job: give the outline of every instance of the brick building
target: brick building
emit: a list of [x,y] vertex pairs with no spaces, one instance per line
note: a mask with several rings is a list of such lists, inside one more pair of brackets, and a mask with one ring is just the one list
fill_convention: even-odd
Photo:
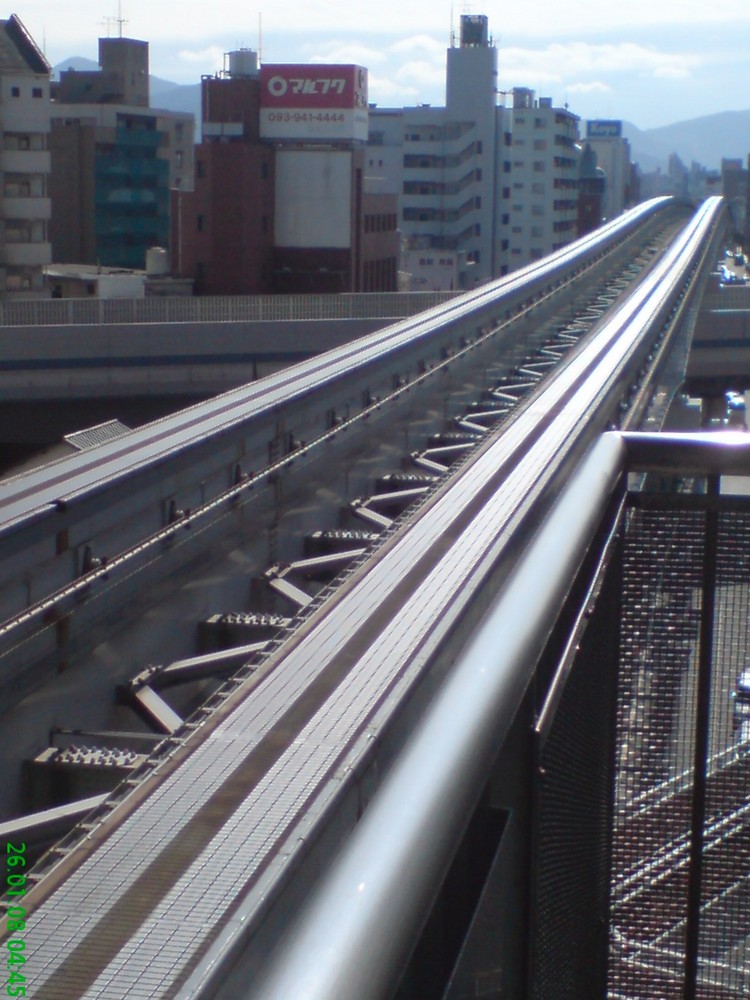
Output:
[[202,80],[202,141],[196,149],[195,192],[175,193],[173,215],[174,264],[181,275],[194,278],[198,294],[313,293],[396,289],[398,240],[395,198],[368,193],[364,175],[364,144],[367,134],[366,72],[355,66],[264,66],[261,72],[254,52],[243,50],[229,54],[228,72]]

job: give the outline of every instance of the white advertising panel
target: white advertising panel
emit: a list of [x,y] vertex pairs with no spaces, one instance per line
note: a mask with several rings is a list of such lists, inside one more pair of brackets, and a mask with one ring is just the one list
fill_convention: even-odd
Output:
[[275,193],[275,243],[280,247],[317,248],[347,248],[351,246],[352,234],[352,154],[347,151],[321,150],[290,150],[277,150]]

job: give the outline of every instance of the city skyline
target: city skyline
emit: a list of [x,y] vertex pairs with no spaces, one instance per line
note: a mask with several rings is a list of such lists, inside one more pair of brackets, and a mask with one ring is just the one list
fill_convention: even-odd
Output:
[[370,70],[370,100],[382,106],[444,103],[445,51],[462,12],[487,14],[499,57],[499,90],[528,87],[560,104],[567,103],[581,118],[622,118],[644,129],[727,110],[742,110],[750,106],[745,40],[750,34],[750,9],[718,10],[696,2],[665,0],[660,5],[634,0],[624,9],[609,10],[586,0],[567,7],[541,0],[531,7],[505,9],[497,2],[437,5],[417,0],[404,10],[389,0],[376,5],[310,4],[297,0],[242,14],[229,0],[214,0],[208,20],[205,6],[192,0],[164,0],[156,6],[143,0],[84,0],[63,13],[44,0],[24,0],[5,14],[17,13],[53,66],[74,55],[97,59],[97,37],[120,34],[150,42],[151,73],[179,84],[197,83],[202,75],[221,71],[225,52],[238,48],[257,48],[268,62],[357,62]]

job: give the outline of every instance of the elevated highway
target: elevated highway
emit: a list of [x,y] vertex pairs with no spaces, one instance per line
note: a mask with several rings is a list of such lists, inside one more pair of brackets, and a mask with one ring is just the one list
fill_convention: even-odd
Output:
[[[533,704],[555,706],[560,681],[537,668],[626,469],[625,446],[602,430],[658,425],[680,379],[707,265],[723,237],[720,204],[710,200],[686,225],[673,204],[651,203],[551,258],[450,304],[6,485],[0,492],[6,552],[1,658],[6,702],[21,720],[46,711],[40,691],[50,690],[55,715],[68,682],[103,690],[90,671],[111,657],[112,637],[131,637],[128,652],[106,676],[131,671],[120,698],[167,735],[72,835],[27,876],[23,905],[36,956],[34,996],[56,998],[84,996],[381,997],[396,991],[439,885],[491,775],[499,802],[512,796],[513,777],[495,763]],[[245,644],[192,656],[174,625],[194,613],[197,572],[220,580],[209,601],[248,590],[257,610],[243,621]],[[333,489],[333,465],[347,467],[348,516],[368,531],[325,528],[327,549],[293,561],[278,534],[282,520],[300,534],[311,481],[319,494]],[[414,471],[358,492],[374,466],[370,456],[357,468],[366,441],[380,463],[406,449]],[[161,698],[170,669],[210,695],[193,713],[195,687],[181,705]],[[141,603],[156,610],[150,624],[113,632],[113,621]],[[238,539],[261,526],[266,569],[259,572]],[[424,448],[413,445],[434,418],[451,421]],[[233,671],[228,683],[199,687],[215,671]],[[289,943],[272,953],[300,910],[303,916]],[[239,566],[232,576],[215,568],[223,552]],[[581,309],[584,288],[596,295]],[[5,829],[23,833],[23,819]]]

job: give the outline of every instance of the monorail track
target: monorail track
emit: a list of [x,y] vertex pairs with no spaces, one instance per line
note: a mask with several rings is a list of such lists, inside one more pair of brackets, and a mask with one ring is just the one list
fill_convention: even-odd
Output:
[[215,988],[222,969],[202,964],[211,946],[242,915],[243,934],[259,926],[323,829],[351,805],[351,783],[369,775],[376,754],[450,667],[450,651],[461,626],[477,618],[514,568],[514,561],[551,507],[565,478],[617,412],[637,373],[659,348],[717,217],[718,204],[708,202],[637,288],[562,365],[559,371],[521,404],[499,433],[489,433],[449,479],[438,484],[407,517],[394,524],[369,559],[355,563],[328,600],[311,600],[290,638],[251,658],[204,711],[200,711],[162,745],[161,751],[84,826],[80,837],[33,878],[24,904],[34,939],[34,989],[26,995],[45,998],[194,996]]
[[[395,325],[344,348],[182,412],[77,456],[0,484],[0,537],[8,556],[0,566],[0,700],[14,698],[9,683],[33,677],[26,664],[39,664],[36,675],[63,670],[104,632],[96,626],[99,612],[139,601],[144,590],[142,580],[158,561],[169,575],[190,548],[182,528],[211,545],[232,511],[236,522],[250,498],[256,510],[258,493],[311,463],[326,461],[329,450],[382,421],[383,410],[403,411],[423,389],[432,393],[473,355],[485,357],[497,346],[511,356],[516,317],[535,319],[559,290],[638,232],[638,225],[669,217],[672,207],[652,202],[547,259],[461,299]],[[506,395],[519,397],[515,386]]]
[[[137,759],[152,746],[152,732],[173,733],[201,697],[237,662],[236,650],[227,650],[220,663],[203,655],[217,647],[207,632],[232,630],[234,647],[265,639],[312,599],[324,579],[346,562],[337,531],[343,528],[355,560],[409,502],[403,472],[381,478],[393,485],[370,492],[373,473],[428,463],[430,479],[441,476],[508,414],[645,270],[677,228],[678,208],[650,205],[550,259],[487,288],[457,310],[454,303],[354,344],[347,351],[374,354],[373,342],[397,342],[396,359],[385,348],[379,373],[351,364],[346,387],[334,378],[317,393],[308,376],[325,368],[322,357],[262,384],[252,385],[0,487],[10,519],[0,526],[6,557],[0,565],[0,704],[11,707],[0,746],[0,765],[17,778],[0,789],[0,809],[7,816],[37,810],[114,786],[118,770],[105,782],[103,766],[124,749]],[[162,700],[161,685],[204,678],[200,688],[185,682]],[[412,328],[419,329],[419,348],[402,358]],[[321,538],[305,538],[305,553],[297,554],[302,535],[322,528]],[[292,401],[285,410],[281,381],[292,386]],[[451,317],[459,312],[469,325],[456,327]],[[425,448],[406,456],[429,434]],[[312,415],[305,423],[299,413],[308,406]],[[72,783],[64,799],[59,782]],[[184,441],[174,426],[188,426]],[[327,360],[341,369],[337,353]],[[161,447],[171,431],[170,448]]]

